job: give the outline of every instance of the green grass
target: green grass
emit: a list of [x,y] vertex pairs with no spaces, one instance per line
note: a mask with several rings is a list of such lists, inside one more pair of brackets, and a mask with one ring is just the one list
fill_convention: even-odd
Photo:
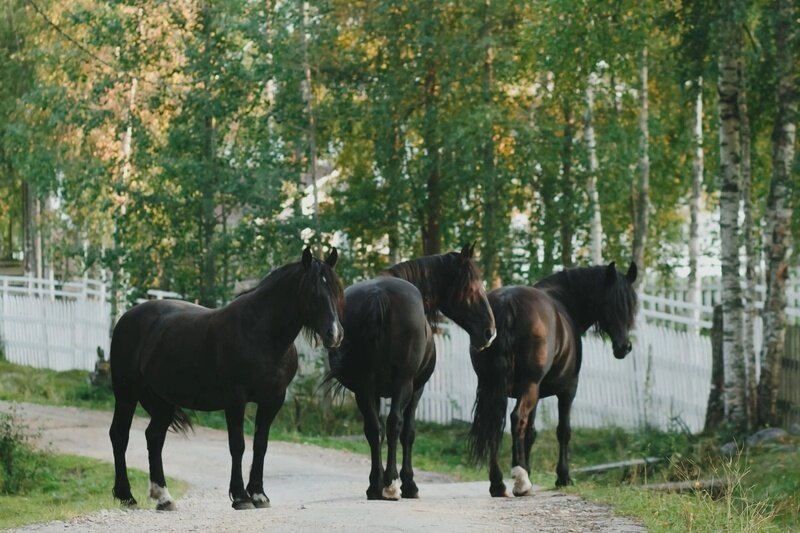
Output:
[[[799,451],[754,449],[730,463],[715,454],[719,443],[714,437],[698,438],[677,431],[669,432],[646,430],[631,432],[616,428],[590,430],[575,428],[571,444],[571,465],[576,485],[566,491],[614,507],[617,513],[638,518],[652,531],[800,530],[800,455]],[[295,381],[296,398],[287,401],[272,427],[271,439],[306,443],[368,455],[368,445],[363,437],[361,420],[351,401],[329,403],[314,397],[316,379],[308,376]],[[58,404],[103,409],[111,408],[114,398],[109,391],[90,387],[85,373],[43,371],[0,362],[0,399]],[[488,497],[487,470],[468,463],[466,449],[467,424],[445,426],[418,422],[414,456],[415,468],[448,474],[459,480],[485,480]],[[636,487],[641,483],[705,478],[712,475],[731,477],[735,480],[733,488],[716,501],[701,493],[679,495],[648,492]],[[558,446],[553,428],[539,433],[531,458],[532,481],[545,487],[554,487]],[[579,467],[645,456],[670,458],[660,465],[648,468],[614,472],[589,478],[574,473]],[[198,413],[194,415],[194,424],[224,429],[225,421],[222,412]],[[501,449],[501,465],[507,473],[510,466],[510,442],[507,434]],[[245,431],[253,432],[254,406],[249,405],[246,414]],[[787,443],[800,447],[800,439],[794,438]]]
[[[119,503],[111,497],[111,488],[113,484],[113,466],[106,462],[77,456],[50,454],[36,454],[38,463],[35,483],[25,489],[23,494],[14,495],[0,494],[0,529],[12,528],[27,524],[67,519],[103,509],[119,508]],[[154,508],[155,504],[146,498],[149,485],[148,477],[145,472],[128,468],[133,494],[141,506]],[[186,485],[182,482],[169,478],[167,482],[173,496],[178,498],[186,491]]]

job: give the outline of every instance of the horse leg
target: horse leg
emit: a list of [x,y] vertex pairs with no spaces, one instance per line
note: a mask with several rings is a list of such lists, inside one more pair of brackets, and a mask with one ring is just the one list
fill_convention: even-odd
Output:
[[242,458],[245,447],[243,427],[245,403],[241,403],[225,409],[229,446],[232,462],[231,476],[229,488],[229,496],[232,501],[232,507],[237,510],[248,509],[253,509],[254,506],[249,496],[245,490],[242,475]]
[[127,471],[125,456],[129,440],[129,433],[137,402],[136,398],[123,398],[115,392],[116,397],[114,414],[109,434],[113,449],[115,468],[115,481],[112,493],[114,497],[120,500],[123,505],[135,507],[137,503],[131,492]]
[[382,495],[384,499],[393,500],[400,500],[400,491],[396,461],[398,440],[403,426],[403,419],[402,415],[413,398],[413,381],[409,380],[395,387],[390,410],[387,420],[387,462],[384,479]]
[[503,480],[503,474],[498,461],[498,450],[490,450],[489,465],[490,493],[491,497],[511,497]]
[[530,473],[530,455],[533,444],[534,445],[537,435],[537,431],[535,427],[535,422],[536,412],[538,404],[530,412],[524,444],[525,461]]
[[356,401],[363,418],[363,427],[365,436],[369,444],[371,452],[371,459],[372,465],[369,477],[369,486],[366,493],[369,500],[382,499],[381,484],[383,476],[383,467],[381,457],[381,433],[378,412],[376,397],[372,391],[360,391],[355,394]]
[[142,398],[142,405],[151,416],[151,420],[145,432],[147,442],[150,478],[150,491],[149,496],[157,502],[156,510],[175,511],[176,507],[166,486],[162,460],[162,451],[167,432],[175,412],[175,407],[167,402],[149,394],[146,398]]
[[424,389],[419,389],[413,393],[412,399],[405,410],[402,430],[400,436],[403,452],[403,461],[400,473],[401,483],[401,494],[403,498],[419,498],[419,493],[418,488],[413,479],[414,475],[412,463],[412,451],[415,438],[415,414],[418,403]]
[[569,474],[569,443],[571,436],[570,416],[571,408],[575,393],[575,388],[572,389],[563,394],[557,396],[558,400],[558,407],[559,421],[557,429],[557,436],[559,443],[559,457],[556,472],[557,474],[556,487],[561,487],[573,484]]
[[256,508],[268,508],[271,500],[266,496],[263,486],[263,471],[265,455],[267,451],[270,427],[274,419],[284,402],[285,398],[285,389],[282,394],[259,404],[256,415],[253,448],[253,460],[248,484],[246,488],[252,502]]
[[538,383],[531,383],[528,388],[519,398],[515,408],[516,416],[516,424],[512,421],[512,458],[512,476],[514,480],[514,486],[512,492],[517,496],[528,495],[533,487],[529,479],[529,467],[525,453],[525,438],[528,432],[529,421],[531,413],[538,403],[539,391]]

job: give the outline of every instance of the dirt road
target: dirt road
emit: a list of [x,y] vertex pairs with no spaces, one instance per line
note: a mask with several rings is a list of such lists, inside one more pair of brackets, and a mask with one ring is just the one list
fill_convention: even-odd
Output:
[[[121,531],[239,531],[243,530],[278,531],[433,531],[645,531],[630,519],[616,517],[606,508],[552,490],[538,490],[530,497],[507,499],[489,498],[487,482],[456,483],[441,475],[417,472],[421,499],[395,502],[366,500],[365,493],[369,463],[367,458],[350,453],[291,443],[270,442],[265,468],[265,489],[273,504],[270,509],[241,511],[231,509],[227,494],[230,467],[226,433],[198,427],[188,438],[169,433],[164,450],[164,464],[167,475],[184,480],[191,486],[186,495],[177,500],[178,512],[156,512],[151,501],[139,503],[146,509],[104,511],[65,522],[55,522],[29,527],[26,531]],[[23,404],[16,410],[32,429],[41,429],[41,442],[55,451],[113,461],[107,434],[111,413],[28,404]],[[134,420],[128,452],[128,466],[147,470],[147,456],[144,432],[147,420],[138,418]],[[113,481],[113,467],[109,464],[109,492]],[[0,410],[7,411],[10,405],[0,401]],[[250,457],[246,453],[244,463],[249,470]]]

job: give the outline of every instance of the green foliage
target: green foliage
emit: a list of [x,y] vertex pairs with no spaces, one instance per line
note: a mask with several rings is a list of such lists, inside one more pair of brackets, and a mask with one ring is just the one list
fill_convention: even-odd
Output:
[[0,413],[0,494],[23,494],[38,483],[38,477],[40,473],[40,457],[32,450],[28,434],[28,428],[18,418],[14,410],[8,413]]

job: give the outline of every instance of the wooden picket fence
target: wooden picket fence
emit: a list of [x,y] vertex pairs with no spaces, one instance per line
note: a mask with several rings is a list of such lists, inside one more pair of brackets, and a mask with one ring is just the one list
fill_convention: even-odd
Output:
[[63,283],[48,279],[8,276],[0,276],[0,338],[5,356],[10,362],[57,370],[80,369],[93,370],[99,349],[107,356],[109,349],[110,306],[103,283],[91,280]]
[[[711,305],[689,303],[663,295],[641,294],[640,314],[634,334],[632,353],[623,360],[615,359],[608,344],[591,333],[584,338],[584,359],[571,421],[577,427],[598,427],[611,425],[630,428],[648,425],[664,428],[676,425],[695,431],[702,429],[710,385],[711,361],[711,342],[705,332],[710,326]],[[87,280],[70,283],[21,277],[0,276],[0,337],[7,359],[16,363],[55,369],[93,369],[99,349],[108,355],[110,323],[110,306],[103,282]],[[471,420],[477,380],[470,363],[468,337],[463,330],[445,320],[441,333],[436,336],[437,366],[418,407],[418,417],[422,420],[444,423]],[[800,325],[787,331],[787,348],[780,391],[781,405],[797,422],[800,417]],[[299,337],[297,343],[306,371],[319,371],[327,355]],[[556,399],[552,398],[541,401],[537,416],[539,427],[557,424]],[[796,307],[790,307],[789,317],[800,314]],[[760,345],[760,327],[756,327],[756,346]],[[163,298],[164,294],[153,291],[150,297]]]

